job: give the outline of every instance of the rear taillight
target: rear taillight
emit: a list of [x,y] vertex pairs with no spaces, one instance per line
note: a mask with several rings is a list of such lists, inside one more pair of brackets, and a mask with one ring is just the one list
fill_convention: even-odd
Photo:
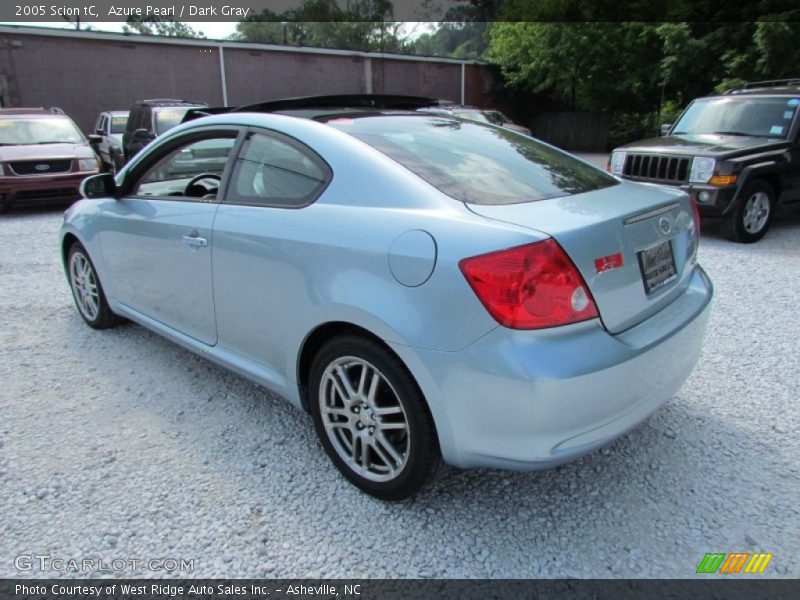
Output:
[[549,239],[540,242],[464,259],[458,265],[470,285],[487,310],[500,324],[513,329],[536,329],[558,326],[594,318],[598,315],[594,301],[580,273],[572,262],[555,240]]

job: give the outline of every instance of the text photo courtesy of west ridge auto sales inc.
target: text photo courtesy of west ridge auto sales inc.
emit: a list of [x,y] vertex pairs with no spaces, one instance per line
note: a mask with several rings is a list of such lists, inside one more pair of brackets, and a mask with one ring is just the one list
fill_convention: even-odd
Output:
[[383,0],[246,0],[231,4],[71,2],[0,6],[0,406],[0,596],[14,598],[502,597],[629,598],[639,597],[790,598],[800,593],[800,368],[800,282],[800,11],[782,0],[771,6],[676,2],[664,7],[567,3]]

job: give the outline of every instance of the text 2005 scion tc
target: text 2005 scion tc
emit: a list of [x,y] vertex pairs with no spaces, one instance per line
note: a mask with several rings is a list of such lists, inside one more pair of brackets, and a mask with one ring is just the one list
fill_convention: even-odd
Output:
[[84,199],[66,213],[62,233],[63,258],[80,316],[95,329],[111,327],[124,316],[273,390],[311,413],[321,443],[337,468],[360,489],[383,499],[400,499],[415,493],[435,472],[441,459],[459,467],[543,468],[567,461],[609,442],[634,427],[675,394],[697,362],[707,322],[713,286],[696,260],[699,228],[691,200],[682,191],[622,181],[530,137],[499,127],[412,111],[334,106],[269,112],[239,111],[187,121],[147,148],[115,178],[101,174],[84,182]]

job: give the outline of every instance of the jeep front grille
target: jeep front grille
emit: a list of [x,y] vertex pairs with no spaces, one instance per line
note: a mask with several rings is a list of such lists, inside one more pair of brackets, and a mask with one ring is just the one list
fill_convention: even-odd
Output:
[[687,182],[690,163],[691,158],[685,157],[644,154],[627,154],[622,175],[635,179],[659,182],[682,183]]

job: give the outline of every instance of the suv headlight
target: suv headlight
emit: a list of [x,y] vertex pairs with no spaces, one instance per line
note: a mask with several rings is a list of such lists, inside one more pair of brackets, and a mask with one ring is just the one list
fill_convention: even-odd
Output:
[[627,155],[627,153],[623,151],[616,151],[612,153],[610,161],[610,172],[615,175],[623,175],[624,166]]
[[92,159],[80,159],[78,162],[78,171],[94,171],[99,169],[99,165],[96,159],[90,158]]
[[689,181],[691,183],[708,183],[713,175],[716,165],[715,159],[706,157],[694,157],[691,166]]

